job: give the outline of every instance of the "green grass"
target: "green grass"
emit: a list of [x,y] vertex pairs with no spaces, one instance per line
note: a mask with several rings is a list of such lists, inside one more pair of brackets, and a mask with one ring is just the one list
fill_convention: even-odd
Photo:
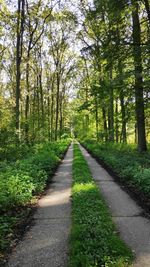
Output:
[[32,151],[29,156],[18,160],[13,162],[13,164],[10,162],[2,161],[0,165],[0,171],[1,169],[0,178],[0,258],[4,257],[3,256],[3,252],[9,247],[10,240],[13,238],[15,226],[19,224],[23,220],[25,220],[29,213],[31,209],[29,207],[37,201],[37,197],[44,189],[49,179],[52,175],[55,168],[60,161],[70,142],[70,140],[65,140],[52,143],[39,144],[32,147]]
[[93,155],[102,160],[118,174],[122,181],[129,185],[135,186],[143,195],[143,193],[149,198],[150,196],[150,151],[148,151],[144,153],[139,153],[136,149],[134,145],[120,144],[107,143],[107,144],[93,142],[87,141],[83,142],[83,144]]
[[107,207],[101,195],[97,186],[94,182],[92,178],[91,174],[86,162],[83,157],[82,154],[77,145],[75,145],[74,148],[73,175],[73,179],[72,198],[73,202],[72,209],[72,228],[70,241],[71,245],[70,254],[70,267],[94,267],[99,266],[112,267],[110,266],[122,267],[129,266],[133,258],[132,252],[124,243],[119,237],[117,233],[111,217]]

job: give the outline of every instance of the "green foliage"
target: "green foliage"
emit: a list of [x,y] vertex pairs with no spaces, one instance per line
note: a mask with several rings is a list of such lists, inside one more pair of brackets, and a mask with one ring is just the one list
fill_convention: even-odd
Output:
[[101,196],[98,188],[94,182],[86,162],[83,157],[79,148],[75,145],[74,155],[73,170],[73,179],[74,179],[72,192],[73,202],[73,210],[72,214],[73,224],[71,234],[71,246],[70,267],[82,267],[111,266],[115,266],[122,267],[128,266],[131,261],[132,257],[132,253],[131,252],[120,239],[116,233],[116,231],[110,215],[102,197]]
[[9,143],[5,144],[4,142],[3,146],[1,143],[0,152],[0,161],[4,160],[11,161],[16,161],[17,159],[21,159],[27,156],[29,156],[28,154],[32,152],[32,148],[24,144],[20,144],[18,145],[14,143],[12,143],[13,141],[13,139],[9,145]]
[[5,250],[8,247],[10,239],[9,237],[11,237],[13,232],[12,228],[15,224],[17,220],[17,218],[13,217],[5,216],[1,216],[0,219],[0,246],[1,250]]
[[22,210],[22,208],[27,206],[32,203],[35,198],[35,196],[42,192],[46,184],[48,179],[52,174],[55,168],[62,157],[67,148],[69,144],[70,140],[64,140],[52,143],[39,144],[32,147],[32,153],[29,153],[29,157],[23,159],[19,159],[11,164],[9,164],[5,161],[1,162],[0,169],[2,170],[0,176],[0,211],[1,215],[0,218],[0,250],[4,249],[8,246],[9,242],[7,235],[12,233],[15,224],[15,220],[16,216],[7,216],[7,214],[11,214],[13,210],[17,213],[17,209]]
[[89,141],[84,141],[83,143],[87,149],[93,153],[96,157],[101,159],[117,173],[125,183],[131,184],[138,188],[141,192],[145,194],[149,197],[150,195],[150,153],[149,151],[141,154],[136,150],[135,145],[120,144],[108,143],[104,144],[102,143],[98,143],[88,140]]

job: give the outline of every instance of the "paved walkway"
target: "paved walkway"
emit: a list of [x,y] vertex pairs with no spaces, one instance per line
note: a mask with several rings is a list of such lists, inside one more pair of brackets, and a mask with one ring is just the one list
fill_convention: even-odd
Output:
[[113,218],[117,226],[119,231],[122,238],[132,249],[135,253],[136,257],[136,262],[132,265],[135,267],[150,267],[150,220],[149,220],[142,216],[143,211],[118,184],[114,180],[89,154],[84,148],[80,146],[82,152],[84,156],[87,161],[92,173],[92,175],[99,187],[107,203],[110,208]]
[[11,255],[7,265],[9,267],[66,267],[68,259],[68,240],[71,224],[71,205],[70,201],[71,189],[71,180],[73,152],[71,146],[68,151],[63,161],[52,180],[52,183],[46,193],[46,195],[41,198],[39,202],[39,207],[36,212],[34,216],[34,225],[26,234],[23,240],[20,242]]

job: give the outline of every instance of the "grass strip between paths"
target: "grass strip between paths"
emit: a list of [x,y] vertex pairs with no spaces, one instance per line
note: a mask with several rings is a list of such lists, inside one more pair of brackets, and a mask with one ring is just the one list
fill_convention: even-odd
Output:
[[73,202],[72,209],[72,221],[73,221],[70,240],[71,244],[70,255],[70,260],[69,267],[92,267],[99,266],[112,267],[110,266],[122,267],[129,266],[133,259],[133,255],[132,252],[124,243],[119,237],[117,233],[113,222],[111,216],[105,203],[103,199],[100,194],[99,190],[97,186],[94,182],[87,164],[77,144],[75,144],[74,147],[73,175],[73,179],[72,198]]

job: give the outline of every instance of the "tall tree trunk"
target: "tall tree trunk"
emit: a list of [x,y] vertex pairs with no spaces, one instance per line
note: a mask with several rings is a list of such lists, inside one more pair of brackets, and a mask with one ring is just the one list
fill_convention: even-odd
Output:
[[[36,94],[35,87],[36,89],[36,84],[34,86],[33,104],[32,113],[32,114],[36,114]],[[32,118],[32,139],[34,144],[35,134],[35,124],[36,126],[35,122],[36,122],[34,118]],[[35,84],[36,83],[36,78],[35,76]]]
[[114,141],[114,92],[112,82],[112,65],[110,68],[110,96],[109,111],[108,113],[109,117],[109,141]]
[[126,132],[126,113],[124,99],[124,91],[123,76],[122,63],[120,59],[118,63],[119,76],[120,80],[119,78],[120,82],[119,83],[120,89],[119,87],[120,91],[119,98],[120,98],[121,112],[122,125],[121,138],[124,143],[127,141]]
[[59,111],[59,101],[60,95],[59,97],[60,91],[60,79],[58,71],[58,68],[57,71],[57,86],[56,101],[56,114],[55,129],[55,141],[57,141],[58,133],[58,125]]
[[51,89],[51,140],[52,142],[54,138],[53,134],[54,136],[54,77],[53,77]]
[[38,120],[38,129],[37,133],[39,133],[40,129],[40,103],[39,90],[39,77],[37,73],[37,106]]
[[50,107],[51,109],[50,104],[50,80],[48,74],[47,76],[47,92],[48,90],[47,102],[48,108],[47,106],[48,110],[48,113],[47,111],[48,115],[48,140],[50,143],[51,137],[51,121],[50,116],[51,118],[50,113]]
[[104,106],[102,106],[102,110],[103,124],[104,134],[105,136],[105,140],[107,143],[108,139],[108,129],[107,124],[106,111]]
[[142,64],[141,45],[140,47],[141,41],[141,31],[139,18],[138,9],[139,11],[138,1],[136,0],[132,0],[133,8],[132,14],[133,26],[133,31],[134,53],[135,76],[135,91],[136,111],[137,126],[138,138],[138,147],[139,151],[146,151],[147,149],[146,143],[145,126],[144,106],[143,91],[143,85],[142,68]]
[[22,52],[23,44],[23,40],[24,26],[25,16],[24,12],[25,6],[25,1],[23,0],[18,0],[17,20],[17,34],[16,53],[16,97],[15,102],[16,100],[15,107],[15,118],[16,128],[17,132],[20,132],[20,89],[21,71]]
[[119,127],[118,114],[118,97],[116,100],[115,116],[116,120],[115,118],[115,127],[116,139],[117,144],[119,140]]
[[28,48],[27,58],[26,71],[26,90],[27,92],[25,106],[25,139],[27,144],[29,141],[29,122],[28,120],[29,114],[29,89],[30,91],[29,86],[30,88],[29,81],[29,77],[30,65],[29,60],[30,62],[30,48]]
[[45,122],[44,113],[44,100],[43,93],[42,78],[42,69],[40,69],[39,77],[39,81],[40,93],[40,99],[41,105],[42,119],[42,123],[41,124],[44,131],[44,120]]
[[64,107],[65,103],[64,105],[65,99],[65,93],[66,89],[65,84],[62,89],[60,100],[60,139],[64,131],[64,114],[63,113]]
[[122,130],[121,132],[122,138],[121,138],[124,144],[125,143],[127,142],[126,129],[126,114],[124,101],[124,97],[123,88],[121,88],[120,95],[121,112],[122,122]]
[[59,126],[60,126],[59,130],[59,134],[60,140],[63,133],[63,109],[62,111],[63,107],[62,109],[63,101],[62,91],[60,94],[60,106],[59,104],[60,110],[60,121]]
[[149,27],[150,25],[150,7],[149,0],[144,0],[144,2],[147,14],[149,22]]
[[98,116],[99,118],[98,111],[98,103],[97,94],[95,97],[95,115],[96,129],[96,133],[97,141],[99,141],[99,130],[98,119],[99,121]]
[[48,139],[50,143],[51,137],[51,130],[50,117],[50,102],[49,89],[48,91],[48,100],[47,98],[48,104]]

